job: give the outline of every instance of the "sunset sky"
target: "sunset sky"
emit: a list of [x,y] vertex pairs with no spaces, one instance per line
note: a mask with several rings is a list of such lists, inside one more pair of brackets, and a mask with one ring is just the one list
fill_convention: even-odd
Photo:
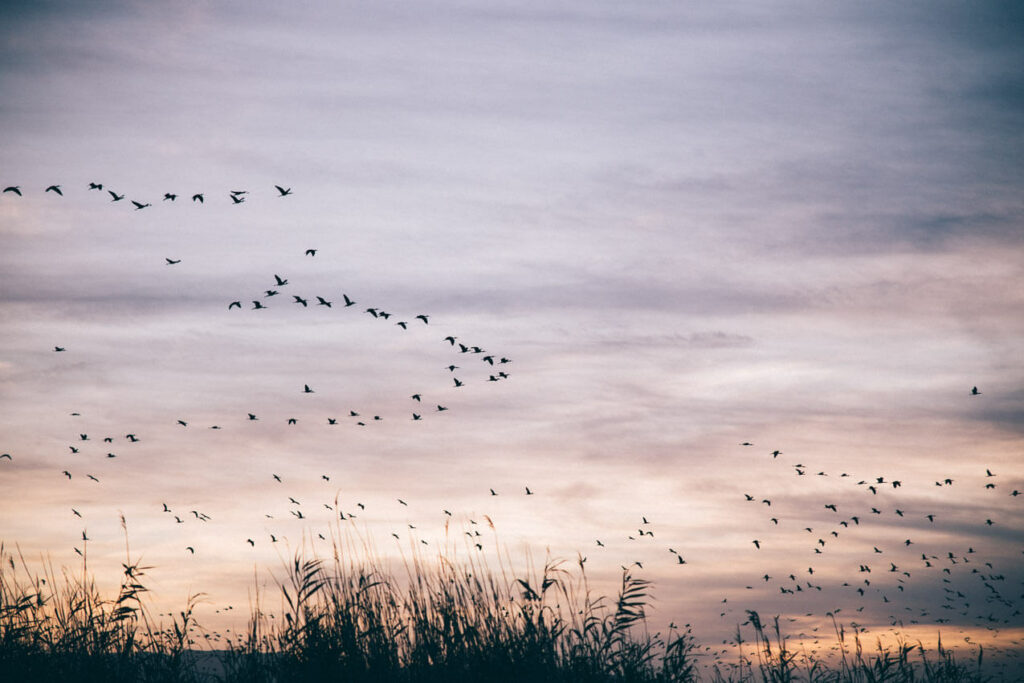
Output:
[[[477,2],[195,2],[6,3],[0,27],[0,186],[21,189],[0,194],[0,453],[0,540],[75,567],[86,530],[90,567],[114,582],[125,550],[119,515],[125,515],[132,552],[148,563],[156,603],[173,609],[198,590],[211,596],[199,617],[220,626],[225,604],[243,610],[254,569],[265,579],[304,542],[317,547],[338,506],[384,557],[441,548],[446,519],[453,539],[495,521],[485,540],[514,559],[585,556],[594,582],[613,589],[624,564],[654,583],[653,627],[689,622],[707,646],[718,647],[751,608],[796,619],[791,628],[811,632],[829,610],[883,633],[897,617],[914,634],[1024,648],[1024,494],[1024,377],[1024,10],[1009,3],[749,3]],[[485,351],[460,353],[445,336]]]

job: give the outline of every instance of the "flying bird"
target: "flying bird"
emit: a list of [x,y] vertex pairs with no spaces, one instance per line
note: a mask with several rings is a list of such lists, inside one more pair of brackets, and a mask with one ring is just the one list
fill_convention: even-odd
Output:
[[151,206],[150,202],[144,204],[134,200],[132,200],[132,204],[136,207],[135,210],[140,210]]
[[253,300],[252,302],[254,305],[252,309],[251,310],[263,309],[267,308],[267,307],[257,300]]
[[296,295],[293,295],[294,303],[298,303],[304,306],[304,307],[308,307],[308,300],[302,298]]
[[981,393],[978,389],[977,386],[973,386],[971,390],[971,395],[974,396],[981,395]]
[[356,302],[352,300],[345,294],[343,294],[343,298],[346,307],[349,307],[356,304]]
[[246,197],[234,194],[229,194],[230,197],[234,204],[239,204],[245,202],[245,198]]
[[288,280],[286,279],[281,278],[279,275],[275,274],[274,276],[276,283],[277,286],[283,286],[288,284]]
[[314,258],[317,252],[317,249],[308,249],[305,251],[305,255],[308,255]]
[[173,265],[177,264],[181,262],[181,259],[173,259],[165,257],[165,259],[167,263],[167,265]]
[[111,196],[112,197],[111,201],[114,202],[120,201],[124,199],[126,195],[122,194],[123,195],[118,195],[114,192],[110,190],[108,190],[108,192]]
[[53,192],[60,196],[63,196],[60,185],[52,185],[46,188],[45,192]]
[[19,196],[23,196],[19,186],[9,186],[4,189],[3,192],[6,193],[10,192],[15,194]]
[[98,183],[90,182],[88,188],[90,190],[98,190],[102,191],[103,187],[102,183]]
[[229,304],[228,309],[229,310],[233,307],[241,308],[241,305],[240,301],[234,301]]
[[175,201],[178,195],[171,193],[165,193],[163,199],[163,201],[168,201],[166,200]]
[[279,193],[279,197],[287,196],[292,194],[292,189],[290,188],[285,189],[278,185],[275,186]]
[[418,319],[422,320],[424,324],[429,324],[428,322],[428,318],[429,316],[425,314],[421,314],[416,316],[416,319]]
[[203,193],[197,193],[192,196],[192,201],[194,202],[198,201],[200,203],[204,203],[204,197]]
[[311,389],[308,384],[305,384],[303,393],[316,393]]
[[318,305],[322,305],[327,307],[330,308],[332,304],[332,302],[326,300],[322,297],[318,296],[317,295]]
[[65,347],[55,346],[54,348],[54,352],[63,352],[66,350]]

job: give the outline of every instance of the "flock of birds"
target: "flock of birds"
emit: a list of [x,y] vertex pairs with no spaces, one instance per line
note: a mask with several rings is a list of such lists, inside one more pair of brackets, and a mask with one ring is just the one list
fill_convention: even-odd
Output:
[[[891,608],[890,625],[958,622],[992,630],[1021,625],[1021,585],[1011,583],[993,560],[970,548],[939,547],[930,533],[925,540],[908,537],[896,544],[872,543],[870,551],[845,567],[836,567],[829,558],[849,537],[853,548],[863,548],[865,535],[877,520],[885,530],[910,525],[910,516],[939,530],[944,522],[941,511],[914,511],[898,501],[904,480],[876,476],[859,478],[842,471],[838,476],[797,462],[790,465],[794,477],[815,477],[850,485],[836,494],[848,501],[848,491],[859,491],[860,500],[854,504],[826,499],[807,523],[777,511],[779,501],[767,494],[742,493],[741,501],[762,512],[762,522],[774,535],[751,539],[752,553],[768,549],[778,531],[789,527],[796,538],[807,539],[807,561],[794,557],[792,570],[774,576],[765,571],[744,588],[754,591],[754,586],[777,588],[776,596],[792,600],[803,596],[832,594],[837,604],[847,600],[857,614],[873,603]],[[279,305],[303,309],[340,310],[366,316],[404,332],[414,327],[433,331],[431,316],[423,312],[401,318],[378,304],[363,306],[346,292],[336,299],[322,294],[291,293],[289,278],[275,273],[260,286],[261,293],[228,301],[227,311],[265,311]],[[511,359],[449,334],[439,333],[435,343],[446,345],[462,363],[475,358],[487,384],[506,380]],[[136,432],[94,438],[81,430],[67,447],[80,463],[91,455],[108,462],[119,457],[120,446],[134,448],[145,440]],[[316,510],[325,510],[331,520],[350,521],[371,514],[362,500],[342,505],[336,497],[317,501]],[[200,509],[179,509],[179,505],[161,501],[158,513],[174,525],[214,523],[213,517]],[[281,498],[284,507],[264,512],[263,525],[286,510],[286,518],[309,523],[314,514],[292,493]],[[348,422],[362,428],[385,419],[380,414],[352,407],[346,415],[319,416],[320,423],[332,426]],[[911,605],[897,598],[931,579],[943,594],[939,604]],[[624,531],[617,544],[653,544],[656,527],[642,514],[631,531]],[[428,412],[441,413],[449,410],[443,402],[423,400],[427,393],[421,390],[409,394],[411,421],[420,421]],[[252,548],[285,540],[284,533],[264,528],[264,532],[245,535],[238,544]],[[101,482],[93,465],[79,470],[77,463],[60,472],[67,481]],[[484,550],[479,520],[465,517],[468,547]],[[447,365],[449,390],[463,389],[470,379],[455,362]],[[412,535],[418,528],[411,518],[403,529],[392,529],[391,536],[429,545],[429,540]],[[986,468],[982,490],[993,496],[1002,492],[997,473]],[[689,564],[677,547],[664,546],[666,561],[678,566]],[[113,203],[127,198],[97,183],[89,183],[88,190],[108,193]],[[968,485],[949,476],[934,481],[934,486],[945,489]],[[250,192],[232,189],[226,195],[234,205],[244,203]],[[266,472],[267,479],[282,487],[291,482],[278,472]],[[331,474],[323,473],[319,481],[324,496],[333,487]],[[296,393],[313,394],[319,390],[309,383],[297,382]],[[181,551],[190,555],[203,551],[199,543],[189,542]],[[24,196],[20,186],[7,186],[0,195]],[[63,197],[62,185],[49,185],[42,192]],[[242,423],[260,421],[263,417],[252,411],[239,419]],[[293,189],[274,185],[278,198],[291,197]],[[718,661],[726,656],[728,648],[706,651]],[[173,423],[186,430],[194,421],[180,416]],[[978,523],[982,530],[999,524],[989,516]],[[191,194],[192,203],[206,202],[205,192]],[[598,552],[608,548],[607,538],[594,540]],[[130,200],[137,211],[151,207],[151,203]],[[780,462],[781,449],[769,451],[770,462]],[[299,416],[278,417],[289,425],[299,424]],[[644,560],[637,560],[621,569],[644,568]],[[162,201],[176,202],[180,195],[168,191]],[[310,247],[302,257],[317,258],[318,250]],[[407,500],[397,497],[392,505],[409,508]],[[181,259],[165,258],[167,267],[181,264]],[[830,514],[827,525],[820,524],[822,510]],[[820,617],[837,615],[844,607],[837,607]],[[446,520],[454,516],[450,509],[439,510]],[[74,545],[74,552],[85,556],[85,546]],[[69,347],[57,345],[52,352],[67,353]],[[1014,487],[1006,495],[1017,498],[1022,492]],[[518,495],[535,496],[528,485]],[[12,454],[2,453],[0,460],[14,461]],[[90,540],[85,529],[80,533],[83,544]],[[980,396],[982,392],[974,386],[968,395]],[[75,517],[84,518],[78,509],[70,508]],[[749,449],[755,444],[745,441],[739,445]],[[725,618],[732,610],[727,607],[719,616]],[[502,495],[491,487],[489,497]],[[490,516],[481,516],[493,529]],[[316,537],[328,540],[319,530]]]
[[[227,194],[227,198],[235,205],[245,203],[249,190],[230,190]],[[12,185],[4,188],[0,194],[20,197],[24,196],[20,185]],[[43,191],[44,194],[52,194],[60,197],[64,196],[63,186],[59,184],[48,185]],[[142,210],[153,206],[152,202],[145,202],[133,199],[129,201],[136,211]],[[119,194],[113,190],[105,189],[106,193],[111,197],[110,202],[120,202],[126,199],[126,193]],[[293,195],[292,189],[283,187],[279,185],[274,185],[279,198]],[[195,203],[204,204],[206,200],[206,195],[203,191],[191,194],[191,201]],[[165,192],[161,201],[176,202],[179,196],[176,192]],[[90,182],[87,189],[93,191],[104,192],[104,183]]]

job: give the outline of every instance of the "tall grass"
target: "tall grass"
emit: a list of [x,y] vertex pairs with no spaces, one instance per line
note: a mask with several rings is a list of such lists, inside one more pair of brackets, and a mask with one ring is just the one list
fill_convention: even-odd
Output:
[[[202,595],[192,596],[169,624],[154,620],[146,605],[145,568],[132,560],[127,545],[120,586],[114,596],[101,595],[84,559],[80,570],[55,572],[49,562],[36,574],[22,555],[0,545],[0,681],[51,681],[283,683],[295,681],[434,681],[678,682],[699,680],[701,669],[713,681],[842,683],[982,681],[980,648],[976,663],[960,663],[941,644],[931,654],[919,643],[866,651],[857,632],[851,637],[834,621],[838,655],[826,662],[790,645],[776,618],[767,625],[756,612],[747,612],[753,640],[745,644],[742,628],[736,632],[737,663],[702,662],[689,629],[652,635],[645,624],[651,584],[624,569],[614,596],[596,596],[589,583],[582,556],[574,563],[551,559],[517,573],[500,553],[493,568],[482,551],[457,552],[452,544],[430,554],[417,545],[394,567],[351,530],[335,534],[331,558],[298,551],[277,574],[276,595],[255,590],[246,631],[225,642],[211,638],[196,624],[193,614]],[[197,665],[196,644],[208,649],[217,671],[207,674]],[[277,601],[272,613],[265,605]]]

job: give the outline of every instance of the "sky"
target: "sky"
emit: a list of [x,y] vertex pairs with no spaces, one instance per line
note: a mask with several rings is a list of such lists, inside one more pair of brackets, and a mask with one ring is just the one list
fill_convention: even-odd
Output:
[[830,610],[881,633],[895,623],[916,638],[984,642],[1007,651],[1021,649],[1024,533],[1024,423],[1024,68],[1024,12],[1012,3],[762,3],[444,2],[7,3],[0,31],[0,185],[22,191],[0,193],[0,452],[0,539],[28,555],[75,567],[86,530],[90,568],[114,577],[124,555],[123,513],[132,551],[150,564],[156,604],[173,607],[203,590],[207,623],[225,626],[224,605],[244,605],[254,570],[268,586],[274,569],[344,512],[385,558],[442,547],[446,519],[461,533],[493,519],[489,543],[515,559],[583,556],[595,584],[613,589],[624,565],[653,581],[652,627],[689,622],[707,646],[718,647],[751,608],[792,619],[793,631],[812,635]]

